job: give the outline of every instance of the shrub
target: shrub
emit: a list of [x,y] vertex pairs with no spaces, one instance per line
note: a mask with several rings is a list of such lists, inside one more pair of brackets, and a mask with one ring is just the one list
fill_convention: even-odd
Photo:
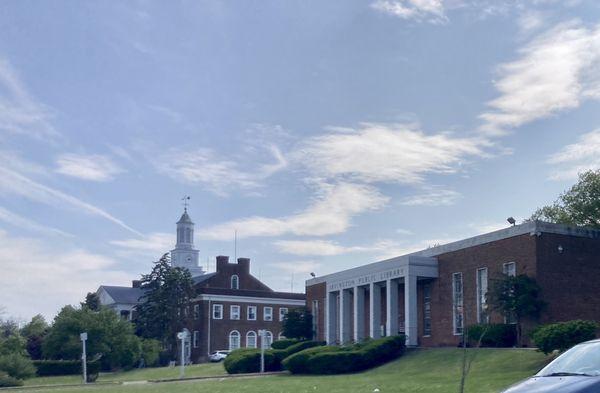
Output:
[[517,339],[516,325],[512,324],[479,324],[470,326],[467,330],[467,335],[469,344],[476,347],[479,343],[483,347],[513,347],[516,345]]
[[0,388],[9,387],[21,386],[23,385],[23,381],[22,381],[10,376],[6,373],[2,371],[0,371]]
[[577,344],[589,340],[594,339],[598,328],[598,324],[592,321],[578,320],[572,320],[572,321],[550,324],[538,327],[532,334],[532,339],[540,350],[546,354],[550,353],[555,350],[564,351]]
[[162,348],[161,344],[158,340],[152,339],[142,339],[141,343],[142,355],[141,355],[144,360],[146,366],[151,367],[157,366],[159,363],[159,356],[161,352]]
[[171,352],[167,350],[160,352],[158,362],[159,362],[159,366],[165,366],[169,365],[170,361],[174,360]]
[[353,372],[367,369],[389,361],[399,356],[404,352],[405,346],[405,336],[401,335],[374,340],[364,343],[343,347],[335,347],[333,346],[312,348],[301,351],[286,358],[283,362],[283,366],[288,370],[293,373],[326,374],[333,374]]
[[[37,369],[37,376],[73,375],[82,374],[81,361],[77,360],[39,360],[33,362]],[[87,371],[88,375],[96,375],[100,372],[101,364],[97,361],[87,362]]]
[[31,359],[19,354],[10,354],[8,355],[0,356],[0,371],[4,371],[11,377],[18,379],[24,379],[29,378],[34,376],[36,372],[36,369]]
[[281,340],[275,341],[271,344],[271,348],[276,349],[285,349],[299,342],[299,340],[297,339],[283,339]]
[[[228,373],[232,374],[239,373],[251,373],[260,371],[260,349],[239,349],[230,353],[225,360],[224,366]],[[325,342],[319,341],[300,341],[284,349],[273,349],[265,350],[265,371],[278,371],[282,369],[282,361],[286,358],[295,353],[311,348],[325,345]]]

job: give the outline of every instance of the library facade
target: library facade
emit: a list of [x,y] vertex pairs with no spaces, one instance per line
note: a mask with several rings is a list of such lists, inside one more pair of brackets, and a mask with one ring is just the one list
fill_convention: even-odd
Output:
[[[491,280],[507,275],[525,274],[534,278],[542,290],[541,297],[548,304],[537,323],[548,323],[575,319],[600,320],[600,231],[534,221],[523,224],[439,246],[311,279],[306,281],[306,304],[312,312],[316,339],[326,340],[329,344],[356,342],[368,337],[375,338],[389,335],[406,334],[408,346],[455,346],[460,343],[464,328],[477,323],[507,323],[505,316],[489,311],[486,296]],[[535,321],[526,321],[523,327],[525,333],[532,328]]]

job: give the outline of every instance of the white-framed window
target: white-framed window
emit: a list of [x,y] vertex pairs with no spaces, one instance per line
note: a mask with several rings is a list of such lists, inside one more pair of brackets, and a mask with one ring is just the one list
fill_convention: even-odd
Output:
[[488,269],[485,267],[477,269],[476,278],[476,285],[477,307],[477,322],[481,324],[482,323],[489,323],[489,315],[487,309],[487,303],[488,281]]
[[248,306],[247,309],[247,320],[256,320],[257,318],[256,313],[257,315],[257,307],[255,306]]
[[273,336],[272,332],[268,331],[265,331],[264,337],[264,341],[260,344],[264,347],[263,348],[267,349],[271,347],[271,345],[273,342]]
[[213,315],[213,319],[223,319],[223,305],[221,304],[213,304],[213,309],[212,311]]
[[193,346],[194,348],[198,348],[199,336],[199,331],[194,331],[193,334]]
[[264,321],[272,321],[273,319],[273,308],[271,307],[264,307],[263,310],[263,317]]
[[246,347],[249,348],[257,348],[257,336],[256,332],[252,331],[248,331],[246,335]]
[[230,332],[229,337],[229,350],[233,350],[241,348],[240,347],[240,333],[236,330],[234,330]]
[[238,305],[231,305],[230,308],[230,319],[233,320],[239,320],[240,318],[240,306]]
[[463,277],[461,272],[453,273],[452,287],[453,289],[453,335],[462,335],[463,331]]
[[503,272],[504,274],[509,276],[514,277],[516,276],[516,263],[514,262],[503,263]]
[[283,321],[285,317],[285,316],[288,312],[288,308],[281,307],[280,309],[279,307],[279,321]]
[[231,289],[239,289],[239,279],[238,275],[232,275],[231,278]]
[[424,300],[423,301],[423,325],[424,329],[423,331],[424,336],[431,336],[431,326],[432,328],[431,319],[431,283],[426,283],[423,287]]
[[194,320],[198,320],[200,315],[200,306],[197,304],[193,306],[193,318]]

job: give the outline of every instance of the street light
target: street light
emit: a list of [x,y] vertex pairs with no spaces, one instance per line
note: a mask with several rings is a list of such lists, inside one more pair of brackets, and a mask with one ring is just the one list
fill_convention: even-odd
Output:
[[260,338],[261,344],[261,348],[260,367],[260,373],[264,373],[265,369],[264,357],[264,353],[265,345],[264,345],[266,329],[260,329],[258,331]]
[[84,332],[80,334],[80,338],[82,342],[82,358],[81,356],[82,361],[83,381],[84,384],[88,383],[87,382],[87,370],[86,349],[86,342],[88,338],[88,336],[87,332]]
[[511,216],[512,217],[508,217],[507,220],[509,223],[510,224],[514,226],[515,226],[516,222],[516,220]]
[[185,343],[188,336],[188,332],[185,330],[177,333],[177,339],[181,340],[181,350],[180,369],[180,374],[179,378],[183,378],[185,373]]

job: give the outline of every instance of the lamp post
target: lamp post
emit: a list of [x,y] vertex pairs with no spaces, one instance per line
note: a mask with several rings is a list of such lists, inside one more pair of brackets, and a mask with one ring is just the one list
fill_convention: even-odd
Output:
[[260,373],[264,373],[265,369],[264,356],[264,351],[265,345],[264,345],[266,329],[260,329],[258,332],[260,337],[261,343],[261,348],[260,367]]
[[85,385],[87,382],[87,369],[86,348],[86,342],[88,338],[88,336],[87,332],[84,332],[80,334],[80,338],[82,342],[82,358],[81,356],[82,362],[83,382]]
[[185,342],[187,338],[187,333],[184,329],[184,331],[177,333],[177,338],[182,341],[181,342],[181,349],[180,370],[180,374],[179,378],[183,378],[185,373]]

